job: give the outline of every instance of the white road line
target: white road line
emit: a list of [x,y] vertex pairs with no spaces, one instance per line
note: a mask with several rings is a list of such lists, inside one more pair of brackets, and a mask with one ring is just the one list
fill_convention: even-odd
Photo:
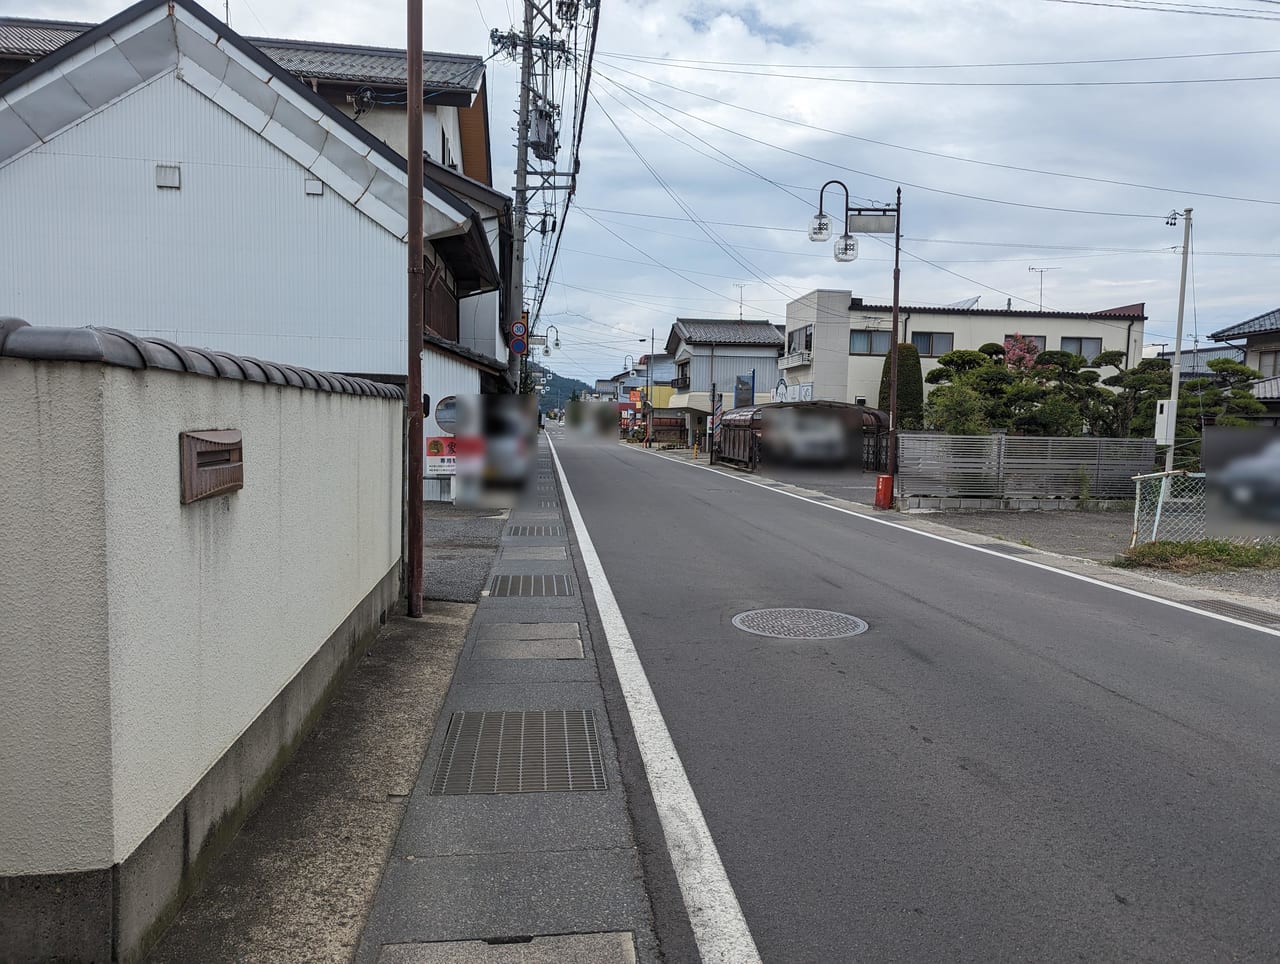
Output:
[[754,964],[760,957],[701,810],[667,728],[628,629],[586,527],[553,442],[548,438],[598,609],[631,720],[694,936],[704,964]]
[[1280,631],[1198,608],[1189,605],[1025,558],[1006,554],[999,551],[964,542],[916,528],[844,508],[736,475],[718,471],[710,467],[650,451],[639,450],[646,454],[677,464],[712,472],[720,477],[750,485],[878,525],[885,526],[995,557],[1012,563],[1031,567],[1104,588],[1258,632],[1280,637]]

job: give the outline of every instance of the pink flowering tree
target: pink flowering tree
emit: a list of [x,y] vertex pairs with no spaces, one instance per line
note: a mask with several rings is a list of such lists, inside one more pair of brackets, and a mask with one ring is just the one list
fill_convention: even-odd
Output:
[[1015,333],[1004,340],[1005,362],[1008,368],[1015,370],[1025,370],[1034,366],[1040,350],[1037,343],[1032,339],[1023,337],[1019,333]]

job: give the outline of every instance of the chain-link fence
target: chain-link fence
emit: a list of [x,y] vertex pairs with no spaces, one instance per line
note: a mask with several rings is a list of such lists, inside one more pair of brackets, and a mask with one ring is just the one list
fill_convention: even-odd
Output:
[[1204,473],[1195,473],[1180,470],[1169,473],[1155,473],[1135,477],[1136,491],[1131,548],[1148,542],[1159,541],[1194,541],[1206,538],[1207,491]]

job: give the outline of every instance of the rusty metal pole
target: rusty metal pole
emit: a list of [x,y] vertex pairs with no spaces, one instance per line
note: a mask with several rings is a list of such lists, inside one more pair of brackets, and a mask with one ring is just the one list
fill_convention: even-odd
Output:
[[407,115],[408,245],[408,334],[406,400],[407,413],[408,479],[406,490],[408,573],[407,614],[415,619],[422,616],[424,560],[423,522],[423,463],[424,457],[422,367],[424,298],[423,123],[423,9],[422,0],[407,0]]
[[893,484],[896,493],[898,421],[898,367],[900,263],[901,215],[901,188],[899,187],[896,194],[895,217],[895,253],[893,277],[892,332],[891,338],[890,371],[889,429],[887,473],[894,479]]

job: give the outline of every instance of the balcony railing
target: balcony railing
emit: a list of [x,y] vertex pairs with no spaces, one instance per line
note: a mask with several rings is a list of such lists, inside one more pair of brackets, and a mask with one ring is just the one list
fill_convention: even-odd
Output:
[[686,391],[690,388],[690,376],[680,376],[672,379],[671,384],[672,388],[677,392]]
[[803,350],[784,355],[778,360],[778,369],[786,369],[810,365],[812,361],[812,352],[808,350]]

